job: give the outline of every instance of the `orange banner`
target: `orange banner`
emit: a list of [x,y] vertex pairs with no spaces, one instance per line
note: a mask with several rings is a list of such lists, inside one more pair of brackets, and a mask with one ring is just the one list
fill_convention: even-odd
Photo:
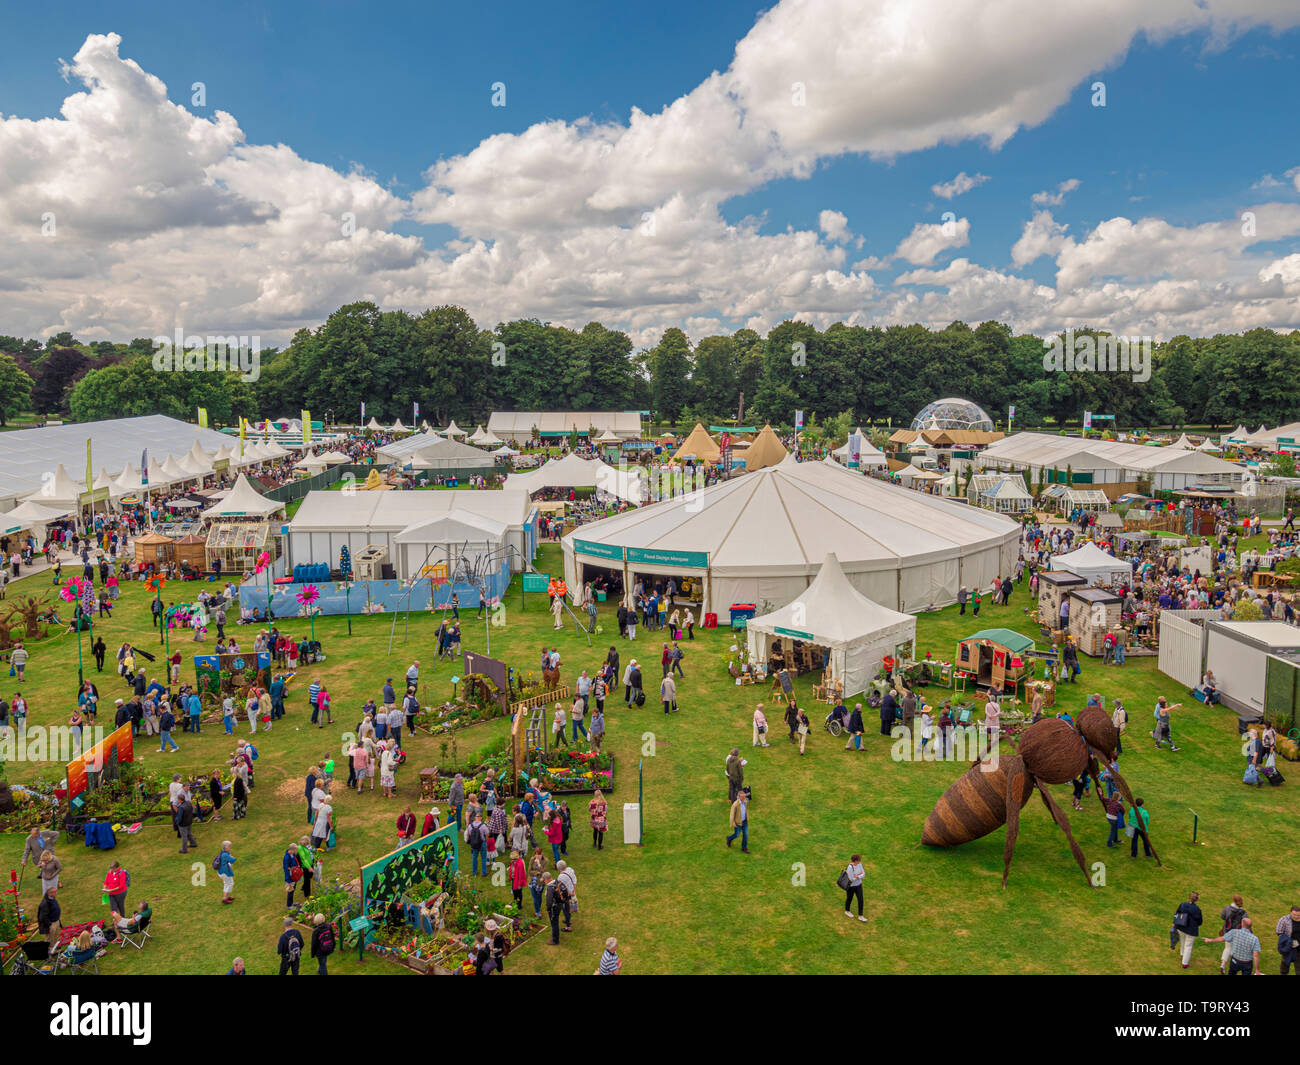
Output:
[[114,731],[93,747],[83,752],[82,756],[67,764],[68,798],[70,800],[88,788],[88,771],[99,772],[114,750],[118,764],[133,763],[133,738],[131,726],[128,722]]

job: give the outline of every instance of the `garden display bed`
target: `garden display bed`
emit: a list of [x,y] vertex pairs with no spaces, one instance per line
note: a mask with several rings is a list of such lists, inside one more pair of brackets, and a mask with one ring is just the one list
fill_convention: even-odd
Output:
[[547,758],[557,760],[552,764],[532,763],[523,770],[521,786],[526,786],[529,780],[536,777],[542,786],[553,795],[568,795],[592,792],[598,788],[605,793],[614,791],[614,755],[602,753],[599,757],[593,757],[583,752],[558,751],[548,753]]
[[[391,931],[381,930],[373,941],[367,943],[365,949],[387,961],[424,975],[456,975],[467,957],[475,936],[482,928],[480,924],[467,931],[440,930],[431,934],[420,931],[408,925]],[[541,921],[521,916],[511,917],[493,912],[492,917],[501,929],[509,929],[509,947],[507,958],[521,946],[547,928]]]

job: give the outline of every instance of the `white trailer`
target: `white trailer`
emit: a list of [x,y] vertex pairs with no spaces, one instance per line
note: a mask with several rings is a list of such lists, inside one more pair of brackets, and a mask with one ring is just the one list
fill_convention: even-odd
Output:
[[1271,653],[1300,649],[1300,628],[1273,621],[1249,622],[1211,621],[1206,623],[1205,667],[1214,673],[1221,702],[1240,713],[1257,717],[1264,712],[1267,670],[1267,656]]

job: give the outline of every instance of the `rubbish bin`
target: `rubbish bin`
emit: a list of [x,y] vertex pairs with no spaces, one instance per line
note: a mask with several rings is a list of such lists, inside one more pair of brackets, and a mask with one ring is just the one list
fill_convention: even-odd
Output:
[[623,807],[624,844],[637,845],[641,843],[641,826],[640,803],[625,803]]

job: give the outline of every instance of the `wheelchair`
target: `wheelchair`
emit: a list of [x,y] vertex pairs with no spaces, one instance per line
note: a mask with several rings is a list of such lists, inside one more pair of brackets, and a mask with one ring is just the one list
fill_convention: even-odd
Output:
[[840,716],[833,713],[827,715],[824,721],[824,727],[833,737],[839,737],[843,732],[845,727]]

